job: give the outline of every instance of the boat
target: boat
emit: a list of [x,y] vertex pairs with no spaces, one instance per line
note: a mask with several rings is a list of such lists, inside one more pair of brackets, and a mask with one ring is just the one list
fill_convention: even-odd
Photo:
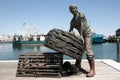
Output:
[[92,37],[92,43],[104,43],[105,41],[105,36],[102,34],[93,34]]
[[13,46],[17,46],[30,45],[40,45],[44,43],[45,35],[30,35],[30,37],[24,37],[21,35],[14,35],[13,40],[12,42]]
[[[102,34],[97,33],[94,31],[92,31],[92,43],[104,43],[105,41],[105,36]],[[79,33],[74,31],[73,34],[79,37],[80,36]]]
[[40,34],[39,31],[40,30],[38,30],[34,27],[30,26],[25,23],[22,24],[25,29],[24,33],[25,32],[27,32],[23,34],[21,30],[20,33],[16,33],[14,34],[12,42],[13,46],[17,46],[28,45],[40,45],[44,43],[45,35],[44,34]]

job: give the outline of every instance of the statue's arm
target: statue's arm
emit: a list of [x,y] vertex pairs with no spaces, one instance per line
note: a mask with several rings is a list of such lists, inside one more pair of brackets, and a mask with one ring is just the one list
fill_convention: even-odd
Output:
[[73,26],[70,26],[69,32],[71,32],[73,30]]
[[74,26],[71,20],[69,32],[71,32],[73,30]]

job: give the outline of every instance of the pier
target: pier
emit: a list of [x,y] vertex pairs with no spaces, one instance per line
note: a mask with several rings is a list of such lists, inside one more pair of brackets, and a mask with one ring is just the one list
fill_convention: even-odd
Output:
[[[16,73],[18,61],[9,61],[11,60],[7,61],[0,61],[0,76],[1,80],[74,80],[72,79],[77,80],[119,80],[120,78],[120,63],[114,61],[109,59],[96,59],[95,62],[96,71],[96,75],[94,77],[88,78],[87,79],[86,74],[82,73],[76,74],[70,76],[58,78],[42,77],[16,77]],[[87,60],[82,60],[82,68],[84,68],[84,69],[89,71],[89,66]],[[71,64],[72,63],[76,62],[74,60],[70,60]]]

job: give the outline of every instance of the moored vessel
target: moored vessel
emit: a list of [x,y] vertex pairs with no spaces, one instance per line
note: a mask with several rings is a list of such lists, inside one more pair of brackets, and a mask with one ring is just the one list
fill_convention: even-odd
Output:
[[44,43],[45,35],[31,35],[28,37],[24,37],[21,35],[14,35],[13,40],[12,42],[13,46],[17,46],[28,45],[40,45]]
[[92,43],[104,43],[105,41],[105,36],[102,34],[93,34],[92,37]]

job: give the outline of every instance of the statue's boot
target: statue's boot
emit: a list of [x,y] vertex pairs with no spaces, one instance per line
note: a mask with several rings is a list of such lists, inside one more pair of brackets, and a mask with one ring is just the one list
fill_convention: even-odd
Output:
[[95,75],[95,63],[94,58],[88,58],[88,60],[90,68],[90,73],[89,71],[87,75],[85,76],[90,77],[96,76]]

